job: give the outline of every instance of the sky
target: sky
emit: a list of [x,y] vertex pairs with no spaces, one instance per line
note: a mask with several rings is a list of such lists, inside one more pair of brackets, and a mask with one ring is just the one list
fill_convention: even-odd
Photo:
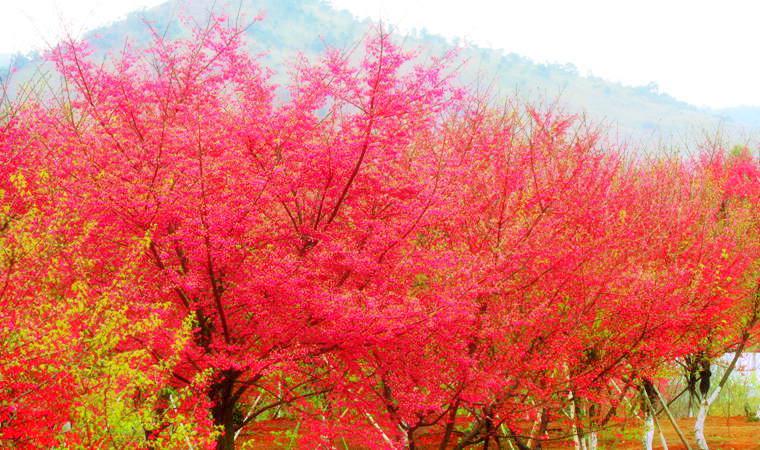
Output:
[[86,31],[122,18],[132,11],[151,7],[165,2],[167,0],[0,0],[0,53],[24,53],[34,50],[47,48],[49,44],[54,43],[67,34],[79,36]]
[[[661,91],[698,106],[723,107],[743,105],[760,106],[760,0],[638,0],[634,1],[602,0],[326,0],[339,8],[346,9],[360,17],[369,17],[393,24],[402,32],[422,29],[452,38],[457,37],[475,45],[502,49],[522,55],[541,63],[572,63],[583,73],[634,86],[656,83]],[[162,0],[1,0],[3,13],[0,17],[0,53],[24,52],[55,41],[64,27],[74,34],[117,19],[130,11],[160,4]]]

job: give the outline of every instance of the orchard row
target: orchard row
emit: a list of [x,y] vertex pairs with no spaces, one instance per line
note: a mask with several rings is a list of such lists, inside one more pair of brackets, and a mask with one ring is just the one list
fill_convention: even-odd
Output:
[[[728,351],[738,352],[757,343],[760,253],[760,165],[749,149],[727,151],[712,145],[691,156],[633,158],[586,121],[561,111],[494,101],[457,85],[452,54],[422,64],[423,56],[406,53],[381,31],[372,34],[361,53],[327,52],[320,61],[294,63],[290,85],[281,85],[246,51],[240,31],[219,18],[184,41],[156,40],[148,49],[130,49],[102,61],[81,42],[65,42],[50,53],[61,87],[6,101],[0,115],[0,440],[3,447],[140,448],[231,448],[256,440],[305,448],[461,448],[474,445],[536,449],[557,430],[580,448],[594,449],[598,431],[634,413],[651,425],[654,410],[663,409],[657,387],[661,371],[678,360],[687,365],[691,394],[706,412],[725,380],[710,379],[710,361]],[[275,422],[289,424],[285,437],[266,437]]]

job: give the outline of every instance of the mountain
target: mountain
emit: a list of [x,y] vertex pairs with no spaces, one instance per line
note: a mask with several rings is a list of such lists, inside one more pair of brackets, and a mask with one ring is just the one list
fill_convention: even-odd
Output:
[[[503,95],[513,95],[532,101],[552,102],[556,100],[566,109],[585,113],[595,122],[604,124],[615,137],[631,142],[633,147],[692,144],[708,135],[720,134],[729,143],[754,141],[760,134],[760,108],[749,107],[714,110],[695,107],[663,93],[653,84],[637,87],[625,86],[595,77],[581,75],[572,65],[538,64],[527,58],[502,50],[464,46],[459,53],[467,62],[461,73],[462,82],[492,86],[492,90]],[[288,63],[300,52],[310,56],[318,55],[327,46],[350,48],[371,30],[372,22],[360,20],[347,11],[336,9],[323,0],[171,0],[152,9],[131,14],[124,19],[89,33],[88,37],[100,51],[119,50],[127,37],[139,46],[150,38],[146,22],[170,36],[182,36],[187,32],[177,18],[183,15],[200,20],[207,17],[212,6],[217,13],[238,14],[249,20],[262,13],[265,19],[249,28],[247,35],[250,50],[257,54],[263,53],[262,62],[281,74],[286,74]],[[404,45],[433,53],[442,53],[457,43],[422,30],[403,37]],[[28,63],[14,78],[18,82],[32,77],[36,66]]]
[[714,110],[714,112],[721,117],[733,122],[750,126],[760,126],[760,106],[740,106],[728,108],[718,109]]

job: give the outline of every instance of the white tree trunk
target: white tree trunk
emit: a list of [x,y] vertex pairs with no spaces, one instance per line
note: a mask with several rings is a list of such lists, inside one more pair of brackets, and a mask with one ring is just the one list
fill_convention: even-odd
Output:
[[382,438],[391,448],[395,448],[397,446],[394,443],[384,431],[371,414],[365,412],[365,415],[368,419],[372,425],[380,434]]
[[573,439],[575,447],[575,450],[586,450],[585,445],[584,439],[580,435],[580,431],[576,424],[576,420],[577,412],[575,406],[575,399],[572,391],[570,390],[568,393],[568,398],[570,402],[569,409],[570,409],[569,418],[571,418]]
[[[722,377],[713,391],[709,396],[704,393],[699,405],[698,413],[694,428],[694,432],[697,443],[697,447],[701,450],[709,450],[707,442],[705,438],[704,431],[705,423],[710,406],[714,403],[729,377],[732,373],[750,337],[749,330],[760,318],[756,313],[750,322],[748,327],[743,331],[741,340],[737,349],[734,353],[732,360],[724,372]],[[758,287],[758,293],[760,293],[760,284]]]
[[[543,410],[539,410],[537,417],[532,426],[529,434],[530,438],[527,444],[528,448],[533,449],[535,445],[536,441],[536,435],[539,428],[541,424],[543,416]],[[508,441],[511,447],[511,441]]]
[[[725,375],[724,378],[710,395],[704,398],[700,402],[696,421],[694,426],[695,440],[696,440],[698,449],[703,450],[710,450],[704,434],[705,428],[705,424],[709,409],[717,398],[727,377]],[[732,369],[735,362],[735,358],[730,367],[728,369]]]
[[644,450],[652,450],[655,431],[655,425],[653,416],[648,412],[645,417],[644,423],[643,446]]
[[699,404],[698,412],[694,427],[694,433],[697,445],[700,450],[709,450],[709,448],[705,436],[704,431],[705,423],[710,404],[709,403],[709,399],[703,399]]
[[575,424],[572,425],[572,430],[574,445],[575,450],[586,450],[584,444],[584,443],[579,434],[579,431]]
[[586,450],[597,450],[598,448],[598,436],[596,431],[590,431],[586,436]]

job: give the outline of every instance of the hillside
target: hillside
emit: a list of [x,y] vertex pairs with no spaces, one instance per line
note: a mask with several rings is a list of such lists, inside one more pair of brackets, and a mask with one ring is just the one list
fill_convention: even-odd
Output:
[[[506,51],[465,46],[460,53],[467,63],[461,74],[464,82],[492,86],[491,90],[502,95],[515,95],[533,101],[558,100],[568,110],[587,113],[591,119],[608,127],[613,136],[633,142],[633,146],[691,144],[705,136],[720,133],[729,143],[754,141],[760,130],[760,109],[748,107],[719,110],[708,110],[695,107],[658,91],[655,85],[630,87],[593,77],[582,76],[572,65],[538,64],[527,58]],[[356,18],[346,11],[336,9],[324,0],[245,0],[239,1],[171,0],[164,4],[144,12],[133,13],[125,19],[91,32],[89,36],[100,51],[119,50],[128,35],[133,42],[145,42],[149,37],[145,21],[171,35],[181,35],[183,30],[177,17],[185,14],[200,20],[207,16],[213,3],[217,12],[224,11],[233,16],[239,10],[242,17],[249,20],[263,12],[264,20],[251,27],[248,32],[251,51],[263,55],[263,61],[281,75],[287,73],[287,64],[300,52],[310,55],[317,55],[327,46],[350,48],[371,26],[370,22]],[[453,41],[422,31],[404,37],[405,46],[422,47],[431,52],[442,52],[454,45]],[[27,63],[14,78],[14,85],[33,76],[37,64]],[[8,64],[5,57],[0,63]]]

